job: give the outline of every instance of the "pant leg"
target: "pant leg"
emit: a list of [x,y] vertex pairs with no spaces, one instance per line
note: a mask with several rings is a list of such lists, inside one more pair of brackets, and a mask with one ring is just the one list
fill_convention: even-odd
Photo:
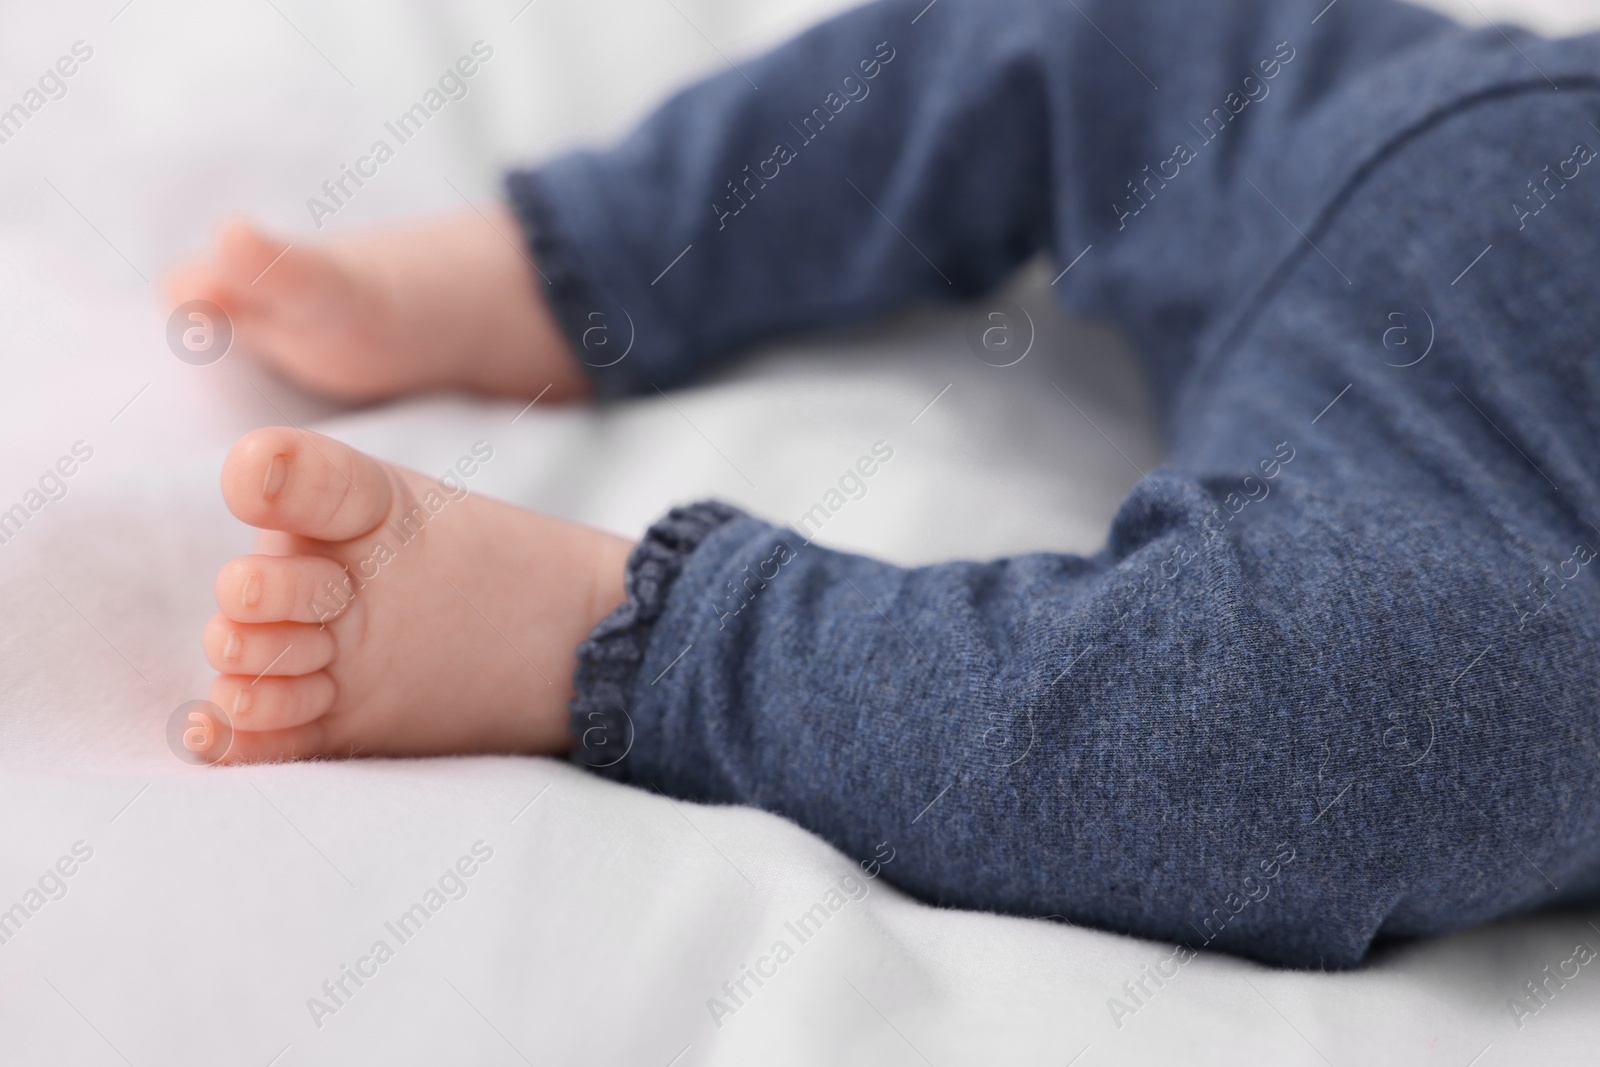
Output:
[[[693,379],[739,348],[781,332],[858,322],[915,301],[948,301],[985,293],[1031,256],[1047,250],[1066,268],[1057,289],[1076,311],[1118,317],[1174,375],[1197,328],[1262,270],[1282,229],[1276,215],[1222,211],[1248,160],[1275,165],[1289,130],[1366,72],[1430,37],[1461,32],[1439,16],[1390,0],[1343,0],[1314,24],[1302,4],[1267,0],[885,0],[844,13],[781,47],[684,90],[612,149],[570,155],[509,178],[508,188],[530,236],[553,306],[603,394],[649,393]],[[1204,245],[1205,255],[1171,253]]]
[[[1355,964],[1378,937],[1434,934],[1562,900],[1592,899],[1600,882],[1600,567],[1600,462],[1600,299],[1595,299],[1600,160],[1581,167],[1534,217],[1512,206],[1544,168],[1571,174],[1579,141],[1599,146],[1600,86],[1567,79],[1559,92],[1536,79],[1431,114],[1383,152],[1294,243],[1265,290],[1219,334],[1174,411],[1175,462],[1141,482],[1116,516],[1106,551],[1091,557],[1047,554],[908,569],[825,549],[748,516],[692,509],[657,530],[635,559],[631,604],[582,650],[577,718],[587,760],[672,794],[778,810],[861,859],[894,849],[882,874],[916,896],[954,906],[1045,916],[1302,966]],[[1287,165],[1249,175],[1273,201],[1295,204],[1318,177]],[[1590,62],[1594,41],[1556,48]]]

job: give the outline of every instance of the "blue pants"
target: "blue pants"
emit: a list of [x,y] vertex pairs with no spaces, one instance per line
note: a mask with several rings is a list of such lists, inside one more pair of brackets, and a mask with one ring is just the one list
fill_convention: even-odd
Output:
[[[1104,551],[903,568],[810,544],[794,532],[712,502],[676,510],[651,530],[630,561],[630,600],[582,647],[574,719],[582,760],[618,778],[701,800],[755,805],[788,816],[860,859],[894,851],[882,874],[918,897],[947,905],[1066,920],[1300,967],[1354,965],[1377,939],[1435,934],[1600,892],[1600,527],[1600,39],[1549,42],[1517,31],[1469,30],[1389,0],[1283,0],[889,0],[842,15],[764,57],[683,91],[619,145],[512,175],[508,185],[566,330],[606,394],[647,393],[691,380],[745,345],[782,331],[857,321],[912,302],[973,298],[1041,251],[1055,257],[1064,307],[1117,322],[1141,351],[1171,442],[1171,461],[1139,482],[1116,516]],[[615,327],[626,321],[632,348],[618,361]]]

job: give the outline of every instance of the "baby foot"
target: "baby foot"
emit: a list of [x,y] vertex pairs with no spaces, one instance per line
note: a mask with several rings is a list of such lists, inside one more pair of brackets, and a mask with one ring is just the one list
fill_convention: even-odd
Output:
[[[217,676],[209,698],[229,714],[234,731],[228,762],[363,754],[414,755],[472,752],[563,752],[572,745],[566,724],[577,646],[594,626],[624,600],[622,578],[631,543],[616,536],[467,493],[457,478],[447,485],[406,469],[387,465],[327,437],[282,427],[254,431],[236,443],[223,465],[222,486],[226,504],[238,518],[261,529],[257,553],[225,564],[215,583],[220,612],[205,627],[204,649]],[[473,449],[479,461],[493,454],[482,442]]]
[[223,225],[208,258],[176,269],[167,281],[167,296],[174,305],[197,299],[211,300],[230,315],[237,345],[305,388],[340,399],[365,402],[427,389],[461,387],[496,394],[531,398],[547,388],[551,401],[589,396],[589,383],[543,299],[538,276],[521,249],[522,233],[508,211],[496,207],[489,222],[475,212],[392,230],[322,242],[272,237],[241,221]]

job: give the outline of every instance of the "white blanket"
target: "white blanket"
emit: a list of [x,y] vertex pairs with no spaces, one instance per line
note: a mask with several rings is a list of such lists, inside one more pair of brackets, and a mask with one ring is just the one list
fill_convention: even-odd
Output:
[[[110,0],[84,12],[13,3],[0,8],[0,110],[82,42],[74,76],[0,148],[0,512],[37,490],[51,499],[0,547],[0,812],[0,1064],[792,1064],[1439,1063],[1571,1062],[1592,1054],[1600,1004],[1599,965],[1534,1000],[1522,985],[1600,943],[1600,911],[1545,916],[1379,952],[1368,968],[1340,975],[1289,973],[1208,955],[1153,983],[1172,947],[1049,923],[939,910],[914,902],[792,824],[752,810],[698,807],[607,783],[550,759],[331,762],[222,771],[182,765],[166,747],[168,716],[208,686],[198,642],[216,567],[251,541],[218,503],[214,485],[225,444],[257,424],[307,423],[422,471],[438,470],[480,437],[497,450],[473,489],[634,535],[669,504],[712,493],[779,520],[795,518],[877,437],[894,442],[896,463],[826,529],[826,542],[907,562],[1035,549],[1094,550],[1121,495],[1162,456],[1134,370],[1116,337],[1054,316],[1037,269],[1016,283],[1039,334],[1026,361],[1002,371],[974,360],[962,337],[974,310],[918,314],[853,335],[772,347],[710,386],[588,413],[441,397],[346,414],[297,393],[235,355],[203,368],[173,358],[151,282],[222,215],[240,210],[296,233],[312,228],[306,200],[478,40],[495,49],[466,98],[451,105],[327,225],[330,231],[492,196],[499,165],[616,133],[668,87],[783,36],[841,4],[734,0],[485,0],[442,11],[425,4]],[[1479,3],[1482,11],[1569,29],[1600,18],[1583,0]],[[77,446],[75,473],[57,483],[45,473]],[[827,920],[793,925],[819,902]]]

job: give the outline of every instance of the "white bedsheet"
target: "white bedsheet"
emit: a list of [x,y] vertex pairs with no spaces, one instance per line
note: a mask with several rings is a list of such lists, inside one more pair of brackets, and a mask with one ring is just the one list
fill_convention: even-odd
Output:
[[[343,228],[492,195],[497,165],[618,131],[664,89],[818,18],[838,2],[496,0],[457,6],[250,0],[231,5],[115,0],[68,11],[15,2],[0,7],[0,109],[81,39],[95,54],[0,156],[0,510],[81,440],[94,450],[67,488],[0,549],[0,911],[20,903],[29,916],[0,946],[0,1064],[736,1064],[1497,1063],[1586,1061],[1600,1026],[1600,977],[1588,966],[1519,1027],[1506,1002],[1529,979],[1600,940],[1600,911],[1540,917],[1384,952],[1358,973],[1282,973],[1217,955],[1195,960],[1118,1024],[1107,1005],[1171,947],[1071,927],[926,908],[874,879],[802,945],[786,926],[859,867],[790,823],[751,810],[699,807],[612,785],[547,759],[397,760],[207,771],[178,763],[163,740],[168,714],[207,687],[198,641],[216,566],[251,543],[219,505],[213,486],[225,444],[253,425],[308,422],[395,461],[438,470],[481,437],[497,449],[475,489],[635,535],[668,504],[713,493],[779,519],[797,517],[873,439],[891,440],[897,455],[865,497],[828,525],[825,541],[907,562],[1043,548],[1093,550],[1119,498],[1162,454],[1126,353],[1112,336],[1053,316],[1037,269],[1016,283],[1040,333],[1028,360],[1002,371],[976,362],[961,339],[970,312],[919,314],[847,337],[789,342],[701,389],[585,413],[441,397],[341,415],[232,356],[201,369],[172,358],[149,282],[224,213],[241,210],[295,231],[309,226],[304,200],[477,39],[496,49],[467,99],[453,105],[329,225]],[[1600,15],[1579,2],[1479,3],[1481,10],[1572,29]],[[742,1005],[722,990],[781,939],[795,951]],[[443,877],[450,897],[406,940],[388,928]],[[392,955],[336,1001],[322,990],[383,940]],[[738,1009],[713,1019],[710,997]]]

